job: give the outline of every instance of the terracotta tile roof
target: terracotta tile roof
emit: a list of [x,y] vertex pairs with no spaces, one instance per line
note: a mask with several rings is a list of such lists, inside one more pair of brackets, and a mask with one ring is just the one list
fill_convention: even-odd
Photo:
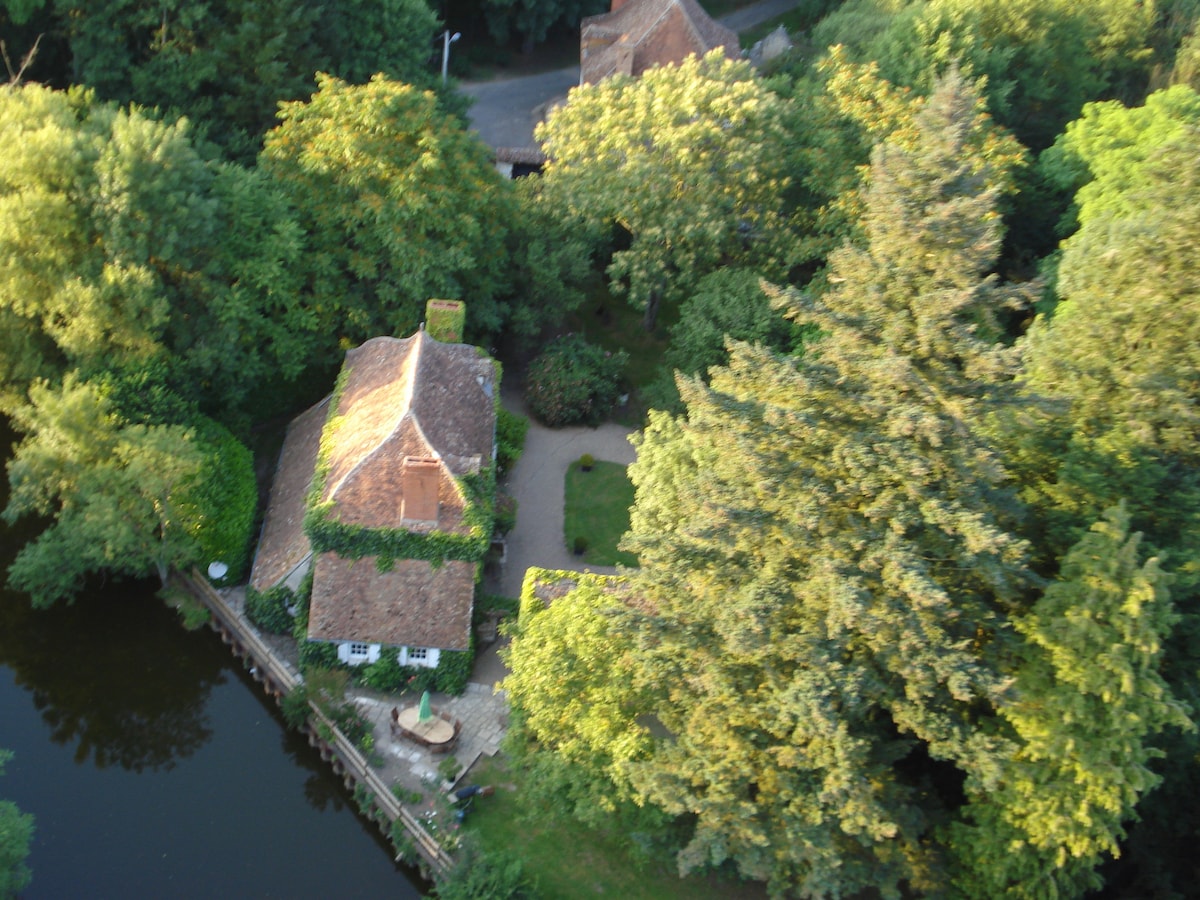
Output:
[[466,650],[469,645],[476,563],[447,561],[435,568],[430,562],[415,560],[397,561],[391,571],[379,572],[374,557],[350,561],[328,552],[317,557],[310,605],[309,636],[313,640],[358,641],[394,646],[428,647],[451,650]]
[[493,155],[496,162],[537,166],[545,165],[547,158],[543,151],[538,146],[530,146],[526,147],[499,147],[495,148]]
[[334,501],[332,516],[340,521],[370,527],[398,527],[401,523],[406,459],[436,460],[440,467],[438,531],[463,534],[462,512],[465,501],[454,477],[476,472],[491,460],[494,429],[494,367],[492,361],[471,345],[439,343],[421,331],[408,339],[377,337],[346,353],[347,375],[340,401],[325,435],[330,445],[330,469],[322,499]]
[[581,83],[592,84],[615,74],[637,76],[657,65],[677,64],[693,54],[701,56],[716,48],[723,48],[728,57],[740,57],[740,47],[736,33],[713,20],[695,0],[629,0],[612,12],[584,18],[581,24]]
[[293,420],[289,426],[272,484],[267,510],[251,572],[250,583],[255,589],[263,591],[285,580],[311,553],[310,543],[303,531],[306,498],[310,487],[318,453],[321,432],[327,416],[329,396]]
[[[305,505],[322,439],[328,442],[330,470],[321,499],[332,501],[334,518],[367,527],[467,533],[463,521],[464,497],[454,478],[476,472],[492,460],[495,418],[495,370],[492,360],[470,345],[439,343],[422,331],[406,339],[377,337],[346,353],[345,378],[337,409],[329,414],[329,397],[293,421],[285,440],[250,584],[262,590],[280,582],[312,552],[302,528]],[[389,572],[380,573],[373,559],[350,561],[328,553],[315,560],[309,638],[463,650],[468,646],[476,564],[448,560],[436,568],[426,561],[401,560]],[[407,479],[418,520],[403,520],[406,471]]]

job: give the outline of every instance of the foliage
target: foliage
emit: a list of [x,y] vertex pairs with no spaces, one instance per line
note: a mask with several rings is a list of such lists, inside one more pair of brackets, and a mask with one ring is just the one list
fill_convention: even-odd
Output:
[[436,690],[452,696],[458,696],[464,693],[472,671],[475,655],[475,640],[473,632],[468,650],[464,651],[442,650],[439,655],[439,660],[433,676],[433,685]]
[[[32,874],[26,864],[34,833],[34,817],[23,812],[11,801],[0,800],[0,898],[16,897],[31,882]],[[0,749],[0,775],[4,774],[4,766],[12,757],[12,752]]]
[[502,44],[514,36],[520,38],[524,52],[530,52],[535,45],[544,42],[552,29],[566,29],[576,33],[583,18],[607,11],[607,4],[601,0],[485,0],[483,8],[489,30],[494,40]]
[[28,405],[13,410],[13,425],[25,435],[8,464],[11,493],[4,517],[10,522],[26,514],[54,517],[52,524],[18,554],[9,572],[10,583],[17,589],[28,591],[37,607],[73,597],[88,574],[102,571],[138,577],[156,573],[164,586],[171,566],[185,567],[199,560],[199,545],[195,537],[196,516],[208,513],[193,506],[190,515],[184,499],[204,467],[204,453],[191,430],[179,426],[131,424],[123,420],[97,387],[70,375],[57,390],[42,382],[32,386]]
[[[181,501],[182,513],[194,525],[189,529],[199,548],[201,564],[219,561],[229,566],[226,575],[215,583],[228,585],[240,583],[248,567],[258,499],[258,493],[253,457],[249,450],[224,427],[210,420],[197,422],[197,441],[204,454],[204,461],[194,483],[185,490]],[[291,622],[278,632],[287,634]]]
[[465,330],[466,312],[465,304],[456,300],[447,300],[431,299],[426,303],[425,314],[426,329],[434,339],[448,343],[458,343],[462,341]]
[[245,589],[245,609],[247,617],[258,627],[273,634],[290,634],[295,626],[295,618],[288,610],[295,605],[295,593],[284,584],[279,584],[262,593],[249,584]]
[[512,531],[517,521],[518,503],[510,494],[498,493],[496,498],[495,509],[495,522],[493,535],[503,536]]
[[439,879],[433,895],[440,900],[478,900],[485,897],[491,900],[535,900],[538,896],[534,882],[525,871],[521,860],[517,857],[499,850],[483,851],[475,841],[463,840],[454,867]]
[[784,103],[757,80],[747,62],[731,62],[716,50],[703,59],[690,58],[679,65],[654,68],[636,78],[618,76],[572,90],[567,104],[556,109],[536,132],[549,159],[538,198],[567,222],[578,221],[593,231],[617,226],[628,238],[628,246],[614,251],[606,273],[613,286],[644,312],[647,331],[654,327],[660,303],[686,297],[701,276],[731,262],[753,266],[772,278],[783,272],[795,256],[795,237],[784,213],[782,197],[790,179],[787,170],[789,135],[784,125]]
[[86,91],[58,93],[32,85],[0,92],[0,125],[12,141],[0,170],[0,314],[8,332],[0,347],[0,390],[10,404],[18,401],[35,377],[58,377],[74,367],[91,376],[108,369],[161,371],[166,387],[204,409],[232,416],[265,380],[296,376],[305,363],[315,339],[308,312],[298,307],[293,269],[301,253],[302,238],[282,194],[259,173],[204,161],[193,145],[186,122],[168,124],[99,103]]
[[439,109],[435,95],[378,75],[364,85],[352,85],[328,75],[319,75],[319,89],[307,103],[284,103],[280,111],[281,125],[268,134],[259,165],[293,201],[308,239],[308,252],[296,263],[303,282],[303,300],[332,354],[338,346],[352,346],[378,334],[409,334],[422,319],[426,300],[433,297],[468,297],[472,306],[469,328],[474,335],[494,334],[502,325],[507,311],[497,298],[504,286],[506,224],[511,218],[511,188],[494,170],[481,143]]
[[305,685],[301,684],[283,696],[280,704],[281,712],[285,722],[289,727],[297,730],[303,727],[311,714],[308,691]]
[[1125,499],[1136,530],[1144,531],[1153,547],[1172,550],[1171,565],[1182,579],[1179,597],[1191,598],[1199,569],[1194,550],[1200,530],[1200,483],[1197,479],[1197,373],[1200,369],[1196,269],[1190,252],[1198,224],[1192,193],[1200,184],[1196,132],[1187,129],[1155,151],[1107,141],[1096,141],[1097,179],[1081,190],[1080,231],[1064,243],[1056,287],[1061,298],[1052,316],[1040,316],[1030,329],[1026,349],[1029,385],[1035,390],[1070,404],[1068,410],[1035,418],[1022,449],[1022,479],[1031,502],[1041,510],[1048,549],[1061,554],[1108,508]]
[[724,364],[728,359],[726,344],[728,340],[759,344],[786,354],[799,351],[806,335],[812,336],[813,331],[788,320],[777,310],[773,309],[769,298],[763,290],[761,277],[755,271],[726,267],[698,281],[694,294],[681,306],[679,322],[671,327],[671,343],[665,360],[672,368],[686,374],[704,374],[710,367]]
[[[521,614],[510,647],[501,654],[511,670],[500,685],[530,731],[542,745],[568,762],[579,762],[604,773],[619,784],[624,783],[623,764],[644,752],[649,742],[646,730],[635,721],[639,707],[638,692],[632,687],[629,638],[613,615],[621,600],[597,578],[559,572],[560,577],[569,577],[578,585],[544,609],[536,600],[523,598]],[[610,809],[623,792],[619,789],[596,801]],[[527,588],[532,582],[527,573]]]
[[378,72],[408,82],[432,85],[427,53],[436,27],[436,16],[419,0],[348,0],[324,11],[294,0],[215,0],[202,4],[99,1],[84,6],[64,0],[47,2],[42,25],[62,51],[41,54],[29,74],[32,79],[51,84],[78,83],[91,86],[106,100],[160,109],[170,117],[187,116],[232,158],[252,162],[264,132],[272,126],[278,102],[299,99],[312,91],[314,71],[326,71],[358,83]]
[[189,631],[195,631],[211,623],[212,619],[211,610],[190,591],[173,581],[159,591],[158,595],[165,603],[179,614],[182,626]]
[[458,775],[462,770],[462,764],[453,756],[449,756],[440,761],[437,767],[438,773],[445,782],[453,782]]
[[355,681],[373,690],[388,693],[397,691],[405,687],[414,674],[412,667],[404,667],[399,664],[399,654],[393,650],[384,650],[375,662],[354,667],[353,674]]
[[618,550],[618,545],[629,524],[629,509],[634,500],[634,489],[627,476],[625,466],[613,462],[599,461],[593,464],[592,472],[585,472],[582,462],[571,463],[565,476],[564,529],[565,543],[579,555],[586,553],[586,560],[589,564],[608,566],[614,565],[637,566],[637,558],[632,554]]
[[[1155,18],[1153,8],[1136,0],[1101,0],[1083,7],[1068,0],[933,0],[920,4],[860,3],[848,5],[863,15],[856,19],[845,17],[838,28],[829,23],[818,31],[824,43],[848,43],[857,59],[878,61],[886,79],[928,93],[938,77],[957,66],[969,77],[985,79],[988,104],[1000,123],[1012,129],[1026,146],[1039,150],[1049,145],[1064,125],[1076,116],[1083,104],[1113,89],[1134,90],[1145,79]],[[860,27],[869,18],[871,27]]]
[[581,423],[597,426],[616,403],[621,391],[621,374],[627,358],[623,352],[611,353],[589,343],[580,335],[571,334],[556,339],[531,363],[526,375],[525,394],[530,410],[538,420],[552,427]]
[[1038,169],[1054,188],[1072,194],[1074,201],[1071,211],[1060,225],[1060,233],[1066,236],[1094,218],[1113,216],[1122,217],[1136,211],[1130,204],[1141,181],[1149,158],[1200,124],[1200,96],[1191,88],[1183,85],[1152,93],[1141,107],[1129,108],[1114,100],[1087,104],[1080,115],[1039,158]]
[[1016,629],[1027,639],[1026,662],[1019,671],[1014,699],[1003,711],[1022,743],[998,789],[973,797],[967,812],[978,824],[960,831],[960,856],[969,861],[963,884],[969,892],[987,896],[1044,897],[1051,885],[1058,896],[1077,896],[1102,885],[1094,870],[1102,855],[1120,856],[1118,845],[1139,798],[1162,780],[1149,766],[1160,754],[1147,740],[1168,727],[1194,727],[1159,672],[1163,643],[1175,619],[1157,559],[1139,563],[1139,535],[1128,535],[1128,513],[1113,509],[1066,555],[1058,578],[1046,590],[1029,615],[1016,620]]
[[641,568],[630,574],[629,604],[578,590],[523,622],[510,651],[510,699],[526,713],[532,733],[556,753],[611,778],[615,790],[676,818],[688,834],[677,859],[683,872],[730,863],[774,893],[847,894],[869,888],[894,897],[901,888],[936,895],[946,886],[945,857],[931,826],[954,813],[962,784],[994,786],[1012,744],[987,726],[1004,696],[1009,635],[1003,617],[1027,584],[1024,543],[1005,527],[1015,510],[995,448],[980,427],[989,411],[1016,403],[1013,353],[998,342],[997,312],[1022,299],[989,276],[999,244],[998,187],[1005,177],[978,151],[990,126],[971,87],[952,77],[919,109],[912,132],[876,148],[866,200],[865,248],[846,247],[832,257],[826,291],[781,295],[795,321],[819,325],[820,335],[802,360],[780,358],[764,348],[732,343],[729,366],[713,370],[711,382],[682,381],[687,418],[652,415],[629,473],[638,491],[625,548],[637,552]]
[[515,183],[516,213],[509,236],[509,254],[512,282],[516,292],[509,300],[510,314],[505,334],[523,348],[532,344],[544,333],[555,331],[585,300],[584,287],[592,272],[592,252],[599,239],[578,223],[564,220],[559,211],[548,204],[542,197],[543,184],[540,178],[522,178]]
[[301,671],[307,676],[313,670],[333,669],[341,664],[338,658],[336,645],[328,642],[307,640],[303,633],[298,639],[299,662]]
[[520,458],[524,448],[524,444],[530,421],[520,414],[512,412],[500,405],[497,410],[496,429],[496,443],[497,455],[496,464],[498,477],[508,473]]

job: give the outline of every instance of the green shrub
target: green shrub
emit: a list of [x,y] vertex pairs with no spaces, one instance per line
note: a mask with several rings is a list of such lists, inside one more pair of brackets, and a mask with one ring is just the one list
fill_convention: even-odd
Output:
[[354,681],[376,691],[387,692],[397,691],[406,684],[408,676],[406,669],[399,664],[397,652],[391,648],[385,648],[376,662],[356,667],[353,673]]
[[479,900],[484,897],[490,900],[536,900],[538,894],[535,885],[525,873],[521,859],[507,851],[492,850],[485,853],[474,840],[465,840],[460,849],[457,862],[437,883],[434,893],[437,900]]
[[588,550],[589,543],[586,537],[582,536],[575,536],[573,543],[573,551],[577,556],[581,556]]
[[314,668],[328,669],[343,666],[337,655],[336,644],[325,642],[305,640],[299,644],[299,659],[301,671],[305,673]]
[[226,575],[214,580],[220,586],[240,583],[248,566],[258,495],[252,454],[232,433],[214,421],[199,416],[196,423],[197,440],[205,449],[205,460],[197,478],[184,494],[181,504],[188,520],[196,522],[190,533],[200,545],[202,568],[215,561],[223,562],[228,568]]
[[511,495],[501,493],[497,495],[495,506],[494,534],[503,536],[511,531],[516,526],[518,503]]
[[522,454],[529,425],[529,420],[523,416],[509,411],[501,406],[497,410],[496,433],[497,467],[498,474],[506,474],[516,463]]
[[595,463],[595,460],[592,454],[586,453],[580,457],[579,461],[581,468],[585,471],[590,471],[593,467]]
[[621,376],[629,355],[622,351],[613,353],[586,342],[580,335],[568,335],[555,340],[530,366],[526,380],[526,399],[535,417],[551,427],[580,423],[595,425],[603,421],[616,403],[621,393]]
[[280,704],[282,716],[289,727],[298,730],[304,725],[311,713],[307,689],[302,683],[283,697]]
[[391,693],[403,690],[412,691],[420,691],[436,689],[435,683],[437,670],[423,667],[409,666],[400,666],[398,659],[398,653],[395,648],[386,648],[375,663],[354,667],[351,671],[355,682],[372,689],[386,693]]
[[438,665],[434,671],[434,689],[452,696],[459,696],[465,691],[473,666],[475,649],[474,637],[472,633],[469,649],[465,651],[454,651],[444,650],[440,653]]
[[449,756],[444,759],[438,764],[437,769],[439,775],[444,781],[451,782],[455,779],[462,770],[462,765],[455,756]]
[[285,585],[280,584],[261,593],[249,585],[245,590],[245,609],[247,617],[259,628],[270,633],[285,635],[291,633],[295,623],[294,617],[287,608],[296,604],[295,593]]

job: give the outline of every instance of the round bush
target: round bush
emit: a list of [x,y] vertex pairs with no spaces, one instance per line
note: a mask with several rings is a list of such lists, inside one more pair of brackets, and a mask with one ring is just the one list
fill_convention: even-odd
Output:
[[580,335],[568,335],[554,340],[531,364],[526,378],[526,400],[534,416],[550,427],[581,423],[593,425],[601,423],[615,405],[621,393],[621,375],[629,356],[624,352],[611,353],[586,342]]

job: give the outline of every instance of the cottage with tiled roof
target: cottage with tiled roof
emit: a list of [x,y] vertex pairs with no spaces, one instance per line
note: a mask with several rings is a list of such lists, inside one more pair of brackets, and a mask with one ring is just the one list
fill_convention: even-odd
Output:
[[730,59],[740,58],[740,47],[736,33],[713,20],[695,0],[613,0],[611,12],[585,18],[581,24],[581,84],[593,84],[616,74],[636,76],[655,66],[677,64],[692,55],[702,57],[714,49],[722,48]]
[[250,583],[259,592],[281,583],[295,587],[311,568],[313,579],[308,628],[308,639],[336,643],[340,660],[353,664],[376,661],[385,648],[398,648],[399,664],[436,667],[441,650],[468,650],[476,572],[491,533],[491,485],[487,477],[493,461],[496,385],[495,362],[471,345],[441,343],[422,329],[408,339],[377,337],[348,352],[335,393],[294,420],[284,443]]

